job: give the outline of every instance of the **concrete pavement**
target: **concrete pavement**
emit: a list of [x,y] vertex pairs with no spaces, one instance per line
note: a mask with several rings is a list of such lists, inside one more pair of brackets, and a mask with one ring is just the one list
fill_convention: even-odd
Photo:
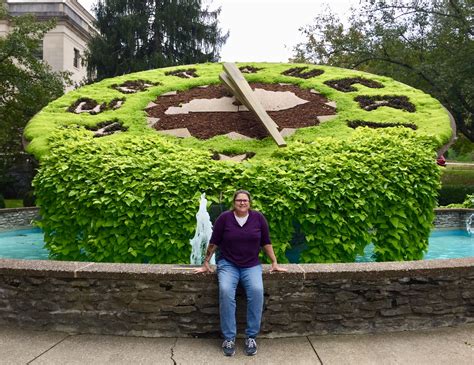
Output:
[[221,341],[217,339],[125,337],[98,335],[71,335],[59,332],[34,331],[0,326],[0,364],[161,364],[165,365],[184,364],[320,364],[328,365],[351,364],[430,364],[474,364],[474,323],[456,328],[445,328],[423,331],[380,334],[325,336],[309,336],[258,340],[258,354],[253,357],[246,357],[243,352],[243,339],[238,339],[236,355],[229,359],[222,355],[220,348]]

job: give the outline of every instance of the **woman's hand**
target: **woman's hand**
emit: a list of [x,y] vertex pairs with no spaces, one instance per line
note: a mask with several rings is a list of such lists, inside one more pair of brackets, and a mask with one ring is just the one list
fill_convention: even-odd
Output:
[[270,273],[271,272],[286,272],[289,271],[285,268],[278,266],[278,264],[277,262],[273,262],[271,265]]
[[214,271],[209,264],[209,262],[208,261],[204,261],[203,265],[200,268],[194,269],[194,273],[205,273],[209,272],[212,273]]

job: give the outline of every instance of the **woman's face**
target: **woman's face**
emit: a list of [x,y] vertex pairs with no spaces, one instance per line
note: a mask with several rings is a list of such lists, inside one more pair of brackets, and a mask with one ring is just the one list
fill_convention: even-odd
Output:
[[242,193],[240,193],[235,197],[234,204],[234,209],[237,214],[242,216],[247,214],[250,207],[250,203],[249,198],[246,194]]

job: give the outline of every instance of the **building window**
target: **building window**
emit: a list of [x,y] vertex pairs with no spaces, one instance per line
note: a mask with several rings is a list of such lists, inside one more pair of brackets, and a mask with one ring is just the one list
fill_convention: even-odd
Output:
[[80,57],[81,59],[80,52],[78,49],[74,48],[74,58],[73,63],[74,67],[79,68],[80,62]]
[[35,58],[39,60],[43,60],[43,40],[39,40],[38,43],[37,48],[35,49],[33,54]]

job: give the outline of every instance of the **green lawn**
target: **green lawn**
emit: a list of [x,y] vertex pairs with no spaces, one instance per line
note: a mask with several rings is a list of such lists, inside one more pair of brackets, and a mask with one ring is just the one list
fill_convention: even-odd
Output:
[[442,172],[441,179],[442,187],[440,191],[440,195],[438,200],[440,206],[445,206],[449,204],[464,202],[466,194],[474,194],[474,165],[449,165],[442,168]]
[[5,207],[8,208],[16,208],[23,207],[23,200],[19,199],[5,199]]

